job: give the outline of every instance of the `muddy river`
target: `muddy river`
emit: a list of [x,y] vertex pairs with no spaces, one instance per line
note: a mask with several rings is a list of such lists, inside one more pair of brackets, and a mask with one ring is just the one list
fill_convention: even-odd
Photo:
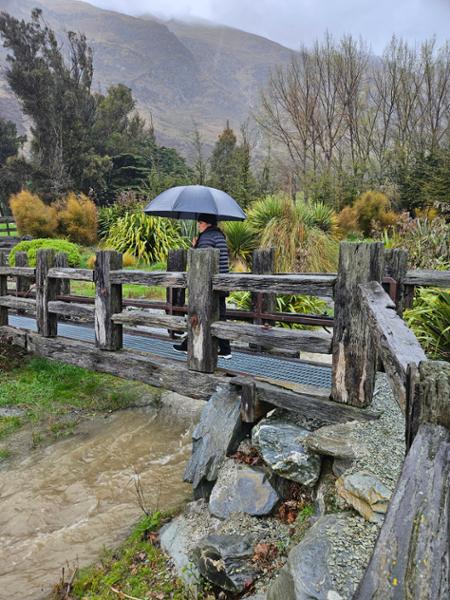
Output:
[[190,493],[190,487],[182,483],[183,470],[191,449],[191,431],[201,406],[190,403],[185,411],[178,403],[176,411],[165,403],[161,409],[131,409],[84,420],[75,435],[45,448],[34,450],[27,456],[13,461],[0,470],[0,599],[11,600],[36,600],[47,597],[52,587],[60,578],[62,566],[67,570],[86,565],[96,560],[104,546],[113,547],[126,537],[132,525],[142,514],[137,499],[135,480],[138,472],[147,507],[153,509],[171,509],[183,503]]

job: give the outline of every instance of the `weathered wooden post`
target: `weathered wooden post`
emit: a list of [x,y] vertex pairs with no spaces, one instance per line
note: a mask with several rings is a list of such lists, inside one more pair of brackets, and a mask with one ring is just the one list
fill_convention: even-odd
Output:
[[[21,296],[29,292],[30,288],[30,279],[22,276],[16,276],[16,296]],[[15,263],[16,267],[28,267],[28,257],[26,252],[17,252],[15,255]],[[16,314],[22,315],[26,312],[22,309],[18,309]]]
[[[8,294],[7,285],[7,275],[0,275],[0,296],[5,296]],[[8,326],[8,309],[5,307],[0,307],[0,326]],[[4,267],[8,266],[8,262],[7,253],[0,251],[0,267]]]
[[395,300],[397,312],[401,317],[404,309],[405,297],[405,287],[403,282],[407,273],[408,253],[405,249],[388,249],[384,251],[385,267],[385,275],[391,277],[397,281]]
[[[275,261],[275,252],[274,248],[268,248],[266,249],[258,249],[253,252],[252,259],[252,274],[269,275],[274,273]],[[276,295],[274,294],[252,293],[252,311],[257,312],[270,313],[275,311],[276,300]],[[254,323],[260,324],[264,321],[260,318],[255,318]]]
[[95,306],[95,330],[96,346],[102,350],[118,350],[122,348],[123,344],[123,338],[122,325],[116,324],[110,319],[113,314],[122,312],[122,284],[111,284],[110,272],[114,270],[118,270],[122,269],[122,254],[115,251],[98,251],[96,254],[96,261],[94,273],[94,280],[96,285]]
[[370,562],[353,600],[379,599],[386,600],[422,599],[448,600],[450,590],[450,364],[441,362],[425,361],[420,363],[412,400],[415,405],[414,418],[410,423],[410,447],[394,494],[392,498]]
[[219,249],[190,249],[188,253],[188,287],[189,291],[188,310],[188,366],[190,370],[213,373],[217,365],[217,340],[211,335],[211,325],[219,319],[219,295],[213,291],[213,276],[219,272]]
[[377,364],[377,353],[371,337],[368,325],[361,309],[358,285],[372,281],[381,282],[384,268],[383,243],[356,243],[340,242],[339,267],[335,289],[335,299],[333,343],[332,399],[338,402],[360,407],[368,406],[372,400]]
[[[67,254],[63,252],[56,254],[55,261],[55,267],[60,268],[68,268],[69,266]],[[59,287],[58,294],[63,296],[70,295],[70,279],[59,279]]]
[[48,277],[48,271],[55,266],[55,253],[53,250],[46,249],[37,251],[36,272],[36,317],[38,333],[44,337],[57,337],[57,315],[48,311],[48,302],[55,300],[58,293],[59,287],[58,281]]
[[[185,272],[187,265],[187,249],[175,249],[170,251],[169,249],[167,261],[167,272]],[[184,288],[167,288],[166,295],[166,301],[170,308],[166,313],[173,315],[173,306],[184,306],[186,294]],[[173,337],[173,331],[169,330],[169,334]]]

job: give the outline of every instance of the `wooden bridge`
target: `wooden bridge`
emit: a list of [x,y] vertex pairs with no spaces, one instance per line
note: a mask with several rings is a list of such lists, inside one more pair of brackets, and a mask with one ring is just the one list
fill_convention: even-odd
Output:
[[[377,368],[382,364],[407,421],[406,436],[408,455],[371,561],[355,598],[362,600],[369,598],[448,598],[450,587],[449,545],[450,517],[450,365],[427,360],[420,344],[401,318],[403,308],[410,300],[415,285],[450,287],[450,272],[407,271],[407,255],[403,250],[385,251],[381,243],[341,243],[339,269],[337,274],[271,274],[262,266],[259,273],[219,274],[217,250],[189,250],[187,268],[163,272],[123,270],[121,254],[110,251],[98,251],[95,269],[71,269],[65,266],[65,257],[46,250],[39,251],[36,269],[25,266],[8,267],[5,255],[0,255],[0,336],[42,356],[166,388],[192,397],[208,399],[218,385],[233,385],[240,393],[242,420],[253,423],[275,406],[330,422],[377,418],[370,410]],[[249,343],[257,347],[333,354],[329,384],[320,386],[297,382],[283,372],[282,359],[265,355],[264,359],[279,362],[266,364],[263,375],[255,376],[254,370],[218,362],[216,337]],[[334,332],[293,330],[267,326],[267,322],[280,321],[284,317],[273,310],[274,294],[304,294],[334,299],[334,318],[325,322]],[[124,329],[138,326],[150,326],[189,333],[187,362],[136,349],[124,335]],[[169,302],[164,305],[171,314],[155,314],[147,309],[150,305],[124,310],[122,287],[125,283],[166,287]],[[255,311],[229,314],[234,320],[218,321],[218,293],[244,289],[253,293]],[[58,336],[58,317],[82,317],[94,319],[94,331],[90,340]],[[93,304],[83,303],[68,295],[67,280],[95,281],[96,292]],[[36,317],[36,331],[13,326],[21,323],[10,311],[24,311]],[[35,282],[35,298],[27,297],[26,281]],[[305,362],[288,359],[290,370],[305,368]],[[322,316],[304,318],[308,323],[325,324]],[[16,292],[8,292],[8,279],[16,281]],[[312,370],[326,367],[308,364]],[[189,301],[184,306],[186,289]]]

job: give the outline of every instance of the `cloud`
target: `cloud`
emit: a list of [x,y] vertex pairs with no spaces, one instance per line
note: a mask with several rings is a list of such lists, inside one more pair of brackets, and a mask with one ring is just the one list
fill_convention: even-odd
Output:
[[450,0],[338,0],[250,0],[153,0],[91,0],[92,4],[130,14],[137,15],[148,13],[168,18],[179,18],[186,19],[201,18],[238,28],[270,38],[292,48],[298,48],[303,44],[310,45],[327,31],[338,37],[348,33],[364,39],[372,48],[374,52],[380,52],[394,34],[412,43],[420,42],[435,35],[440,43],[447,38],[450,19]]

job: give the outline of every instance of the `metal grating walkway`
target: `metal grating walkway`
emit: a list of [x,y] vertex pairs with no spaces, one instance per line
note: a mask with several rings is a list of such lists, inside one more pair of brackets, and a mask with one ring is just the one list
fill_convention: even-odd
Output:
[[[219,367],[226,368],[227,371],[241,373],[300,384],[308,384],[316,387],[331,388],[331,369],[327,366],[313,365],[301,362],[300,360],[279,358],[266,355],[253,354],[233,351],[233,356],[230,360],[219,359]],[[124,348],[137,350],[184,362],[186,358],[172,349],[173,342],[144,336],[124,334]],[[94,331],[92,327],[80,325],[75,325],[64,323],[58,323],[58,335],[64,337],[83,341],[94,342]],[[36,331],[36,322],[33,318],[9,315],[9,322],[12,326]]]

